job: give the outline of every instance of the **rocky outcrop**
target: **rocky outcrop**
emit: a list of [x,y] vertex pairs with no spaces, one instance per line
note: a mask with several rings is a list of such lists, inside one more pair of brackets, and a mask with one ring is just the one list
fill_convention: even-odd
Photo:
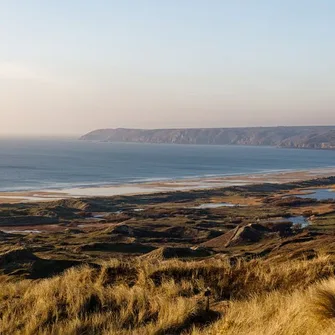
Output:
[[321,149],[335,149],[335,129],[332,129],[328,131],[322,131],[320,132],[316,131],[311,134],[308,134],[304,136],[297,136],[285,140],[280,143],[281,147],[304,148]]
[[335,149],[335,126],[311,126],[307,127],[265,127],[243,128],[210,128],[188,129],[154,129],[150,130],[144,129],[126,129],[122,128],[114,129],[102,129],[93,131],[81,137],[82,140],[106,141],[113,142],[161,143],[190,144],[220,144],[243,145],[254,145],[258,146],[263,145],[296,148],[331,149]]

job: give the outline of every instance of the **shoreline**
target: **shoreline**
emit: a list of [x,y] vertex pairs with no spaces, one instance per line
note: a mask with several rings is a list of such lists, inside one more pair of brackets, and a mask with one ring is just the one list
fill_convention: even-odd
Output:
[[274,183],[283,183],[300,181],[317,178],[335,176],[335,167],[323,168],[304,170],[290,170],[244,174],[235,174],[220,176],[209,176],[189,178],[155,180],[144,182],[138,182],[115,185],[106,185],[83,187],[73,187],[61,189],[36,190],[24,191],[8,191],[0,192],[0,203],[40,202],[45,201],[52,201],[73,198],[96,197],[107,197],[121,195],[134,195],[180,191],[187,191],[203,189],[212,189],[233,186],[239,186],[255,184]]

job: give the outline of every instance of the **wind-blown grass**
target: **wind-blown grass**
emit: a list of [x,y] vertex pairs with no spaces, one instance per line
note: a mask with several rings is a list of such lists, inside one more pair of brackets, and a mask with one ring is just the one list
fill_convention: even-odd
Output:
[[[184,262],[175,260],[156,262],[139,260],[132,262],[110,261],[97,268],[86,266],[71,269],[59,276],[37,281],[28,281],[8,282],[8,278],[3,278],[0,293],[0,334],[107,334],[144,334],[297,334],[328,334],[335,326],[335,287],[334,270],[335,260],[328,256],[320,256],[311,260],[292,260],[280,263],[259,260],[230,262],[224,259],[208,259],[204,261],[197,261]],[[216,316],[222,313],[216,322],[212,314],[205,311],[205,300],[203,293],[207,286],[212,290],[212,308],[217,310]],[[226,308],[217,307],[224,300]]]
[[320,283],[314,284],[306,290],[299,289],[289,294],[276,291],[266,295],[250,299],[246,301],[232,301],[228,310],[226,316],[206,329],[193,329],[192,335],[206,334],[211,335],[230,335],[234,334],[263,335],[326,335],[334,334],[335,326],[335,279],[331,278]]

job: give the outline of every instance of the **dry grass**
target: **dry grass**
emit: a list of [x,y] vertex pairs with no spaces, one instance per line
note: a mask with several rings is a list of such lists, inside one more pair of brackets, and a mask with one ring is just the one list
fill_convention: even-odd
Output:
[[206,334],[211,335],[229,335],[233,334],[264,335],[327,335],[334,334],[335,326],[335,279],[331,278],[320,283],[313,285],[306,290],[303,289],[297,290],[291,294],[284,294],[277,291],[261,297],[255,297],[249,300],[240,302],[236,301],[231,302],[228,310],[226,316],[206,329],[193,329],[192,335]]
[[[171,281],[167,281],[158,287],[148,284],[142,286],[140,282],[133,285],[125,283],[116,283],[117,278],[114,276],[114,284],[109,281],[113,280],[109,275],[110,269],[124,270],[124,266],[116,262],[112,264],[106,264],[100,271],[87,267],[67,271],[64,275],[50,279],[32,283],[28,281],[24,281],[17,283],[3,283],[0,295],[1,320],[0,329],[0,334],[137,334],[158,334],[171,327],[176,328],[182,326],[190,315],[197,313],[200,306],[196,297],[181,297],[179,293],[182,288],[187,291],[187,287],[178,286]],[[130,272],[136,269],[128,268]],[[125,280],[127,275],[125,270]]]
[[[233,264],[224,259],[213,259],[195,262],[183,262],[175,260],[160,262],[152,262],[140,260],[129,263],[114,260],[104,264],[98,269],[86,266],[69,270],[62,275],[46,280],[9,282],[7,277],[1,278],[0,305],[0,334],[102,334],[138,335],[153,334],[287,334],[328,334],[335,326],[335,297],[334,260],[328,256],[320,256],[312,260],[301,260],[273,263],[257,260],[249,262],[237,261]],[[213,314],[205,314],[203,292],[208,285],[213,291],[212,300],[220,301],[230,298],[228,312],[213,324],[205,324],[213,320]]]

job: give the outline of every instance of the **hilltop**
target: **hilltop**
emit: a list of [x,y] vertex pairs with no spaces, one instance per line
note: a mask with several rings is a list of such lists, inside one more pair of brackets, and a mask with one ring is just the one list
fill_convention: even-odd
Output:
[[124,128],[95,130],[81,137],[81,140],[87,140],[115,142],[154,143],[189,144],[236,145],[273,146],[292,148],[329,149],[335,149],[335,126],[304,126],[299,127],[260,127],[238,128],[192,128],[176,129],[128,129]]

